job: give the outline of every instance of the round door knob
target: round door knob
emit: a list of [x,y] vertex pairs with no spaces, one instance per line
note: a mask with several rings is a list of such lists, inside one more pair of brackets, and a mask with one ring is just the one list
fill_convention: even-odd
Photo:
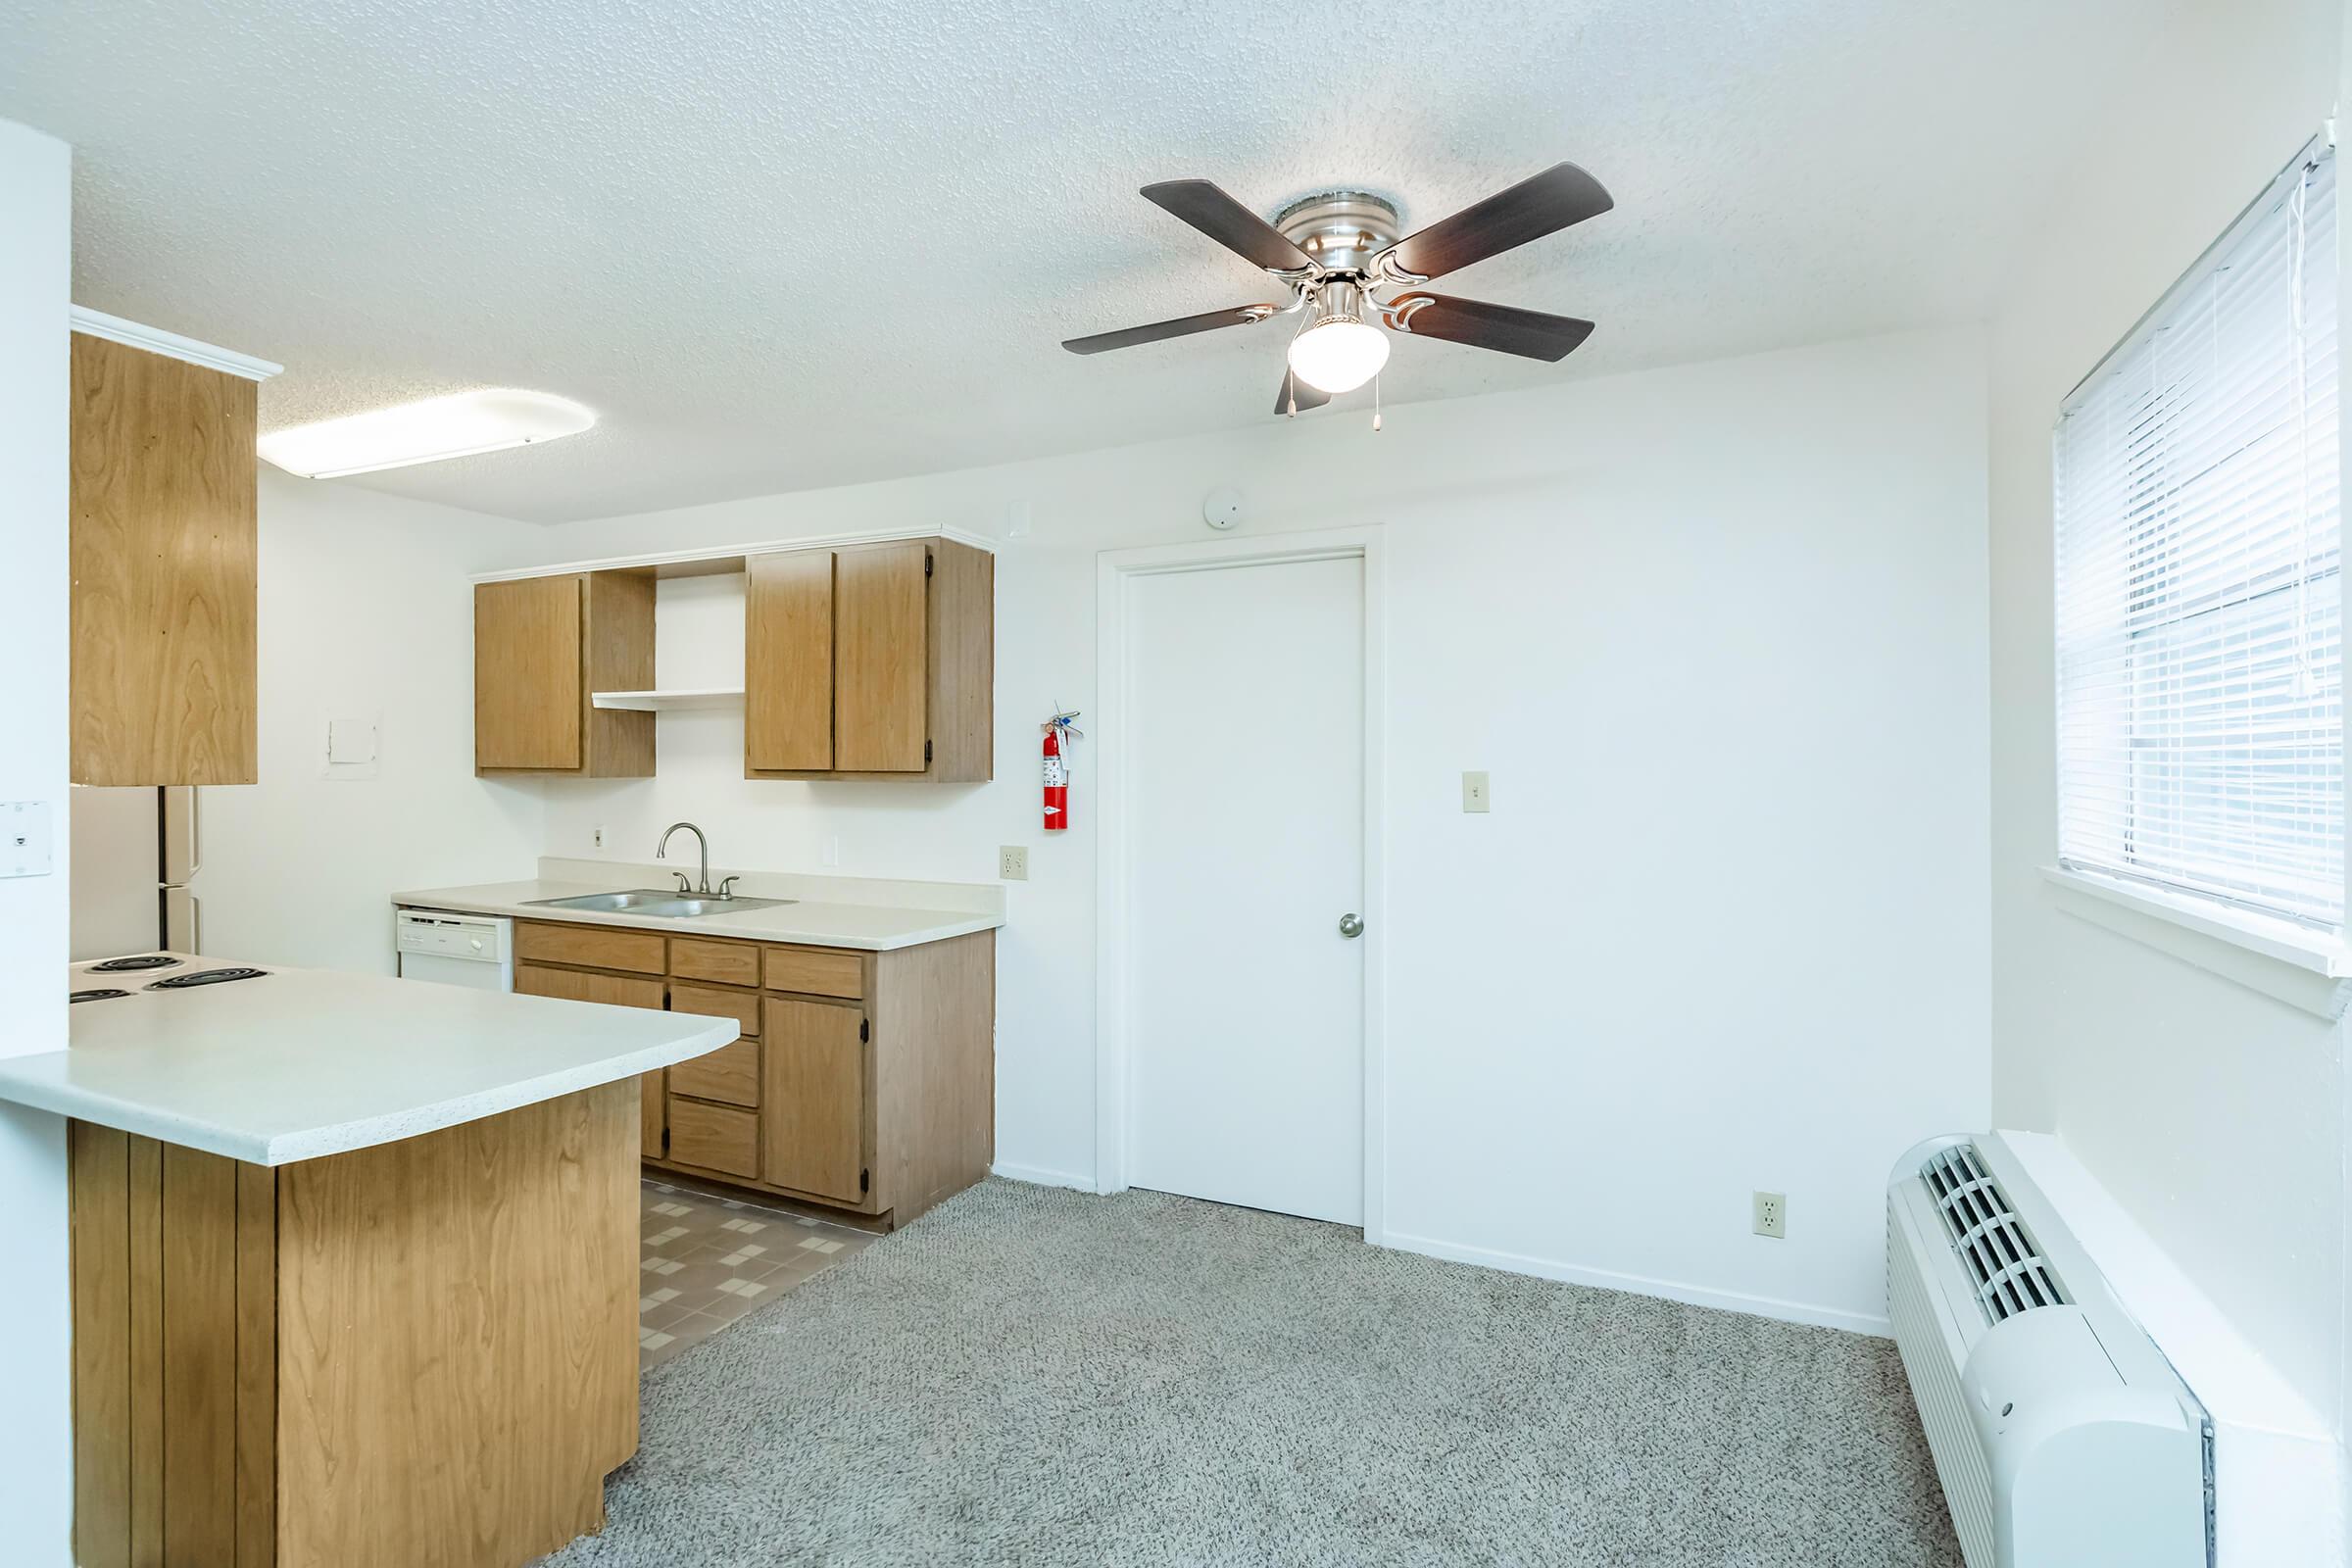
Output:
[[1351,939],[1360,936],[1364,928],[1363,921],[1355,912],[1349,912],[1341,917],[1338,928],[1343,938]]

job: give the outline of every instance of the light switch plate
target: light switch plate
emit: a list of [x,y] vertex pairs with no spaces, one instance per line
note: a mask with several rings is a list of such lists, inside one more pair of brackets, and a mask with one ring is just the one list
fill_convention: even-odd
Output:
[[49,875],[53,867],[52,821],[50,802],[12,802],[0,804],[0,877],[25,877]]
[[1485,813],[1491,810],[1491,792],[1488,772],[1482,771],[1465,771],[1462,775],[1462,810],[1467,813]]
[[1012,880],[1028,880],[1028,850],[1026,846],[1008,846],[1000,848],[1000,879]]

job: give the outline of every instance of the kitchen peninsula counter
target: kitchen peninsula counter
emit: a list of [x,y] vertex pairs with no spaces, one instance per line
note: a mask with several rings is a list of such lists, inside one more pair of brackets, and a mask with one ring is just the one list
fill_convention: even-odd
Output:
[[[0,1097],[69,1116],[74,1337],[74,1559],[85,1568],[166,1563],[194,1567],[516,1568],[604,1523],[604,1482],[638,1446],[639,1076],[722,1048],[738,1036],[734,1021],[285,967],[188,989],[152,990],[155,973],[94,973],[75,967],[74,990],[119,992],[73,1004],[68,1050],[0,1061]],[[175,956],[173,977],[223,967],[223,960]]]

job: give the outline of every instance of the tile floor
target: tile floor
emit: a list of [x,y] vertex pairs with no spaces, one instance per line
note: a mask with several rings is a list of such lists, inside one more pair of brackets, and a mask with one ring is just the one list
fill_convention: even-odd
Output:
[[876,1238],[866,1232],[649,1180],[641,1188],[642,1225],[640,1325],[640,1371],[674,1357],[864,1248]]

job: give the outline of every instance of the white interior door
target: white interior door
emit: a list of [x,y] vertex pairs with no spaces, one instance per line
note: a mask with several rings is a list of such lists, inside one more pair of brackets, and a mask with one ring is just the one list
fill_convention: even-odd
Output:
[[1127,601],[1129,872],[1129,1180],[1133,1185],[1349,1224],[1363,1220],[1363,944],[1341,934],[1342,916],[1363,911],[1364,623],[1362,560],[1343,558],[1144,574],[1132,580]]

